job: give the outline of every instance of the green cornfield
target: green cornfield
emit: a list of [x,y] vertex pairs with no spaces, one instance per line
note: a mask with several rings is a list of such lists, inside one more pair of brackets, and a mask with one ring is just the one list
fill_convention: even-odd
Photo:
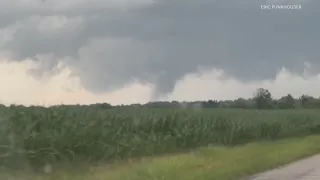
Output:
[[83,161],[94,162],[110,162],[115,160],[177,152],[214,144],[232,146],[254,141],[264,141],[275,140],[288,137],[303,136],[320,133],[320,113],[315,110],[267,110],[263,111],[232,109],[200,109],[196,110],[188,109],[160,109],[132,108],[104,109],[87,106],[59,106],[47,108],[11,106],[0,108],[0,165],[13,167],[22,162],[34,167],[48,163]]

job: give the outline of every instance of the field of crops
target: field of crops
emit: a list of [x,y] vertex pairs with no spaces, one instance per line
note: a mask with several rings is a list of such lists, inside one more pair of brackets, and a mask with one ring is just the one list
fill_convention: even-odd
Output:
[[31,166],[43,165],[44,163],[69,162],[78,160],[93,161],[109,161],[134,157],[155,155],[180,151],[213,144],[235,145],[252,141],[273,140],[282,138],[320,133],[320,113],[315,110],[273,110],[265,111],[221,109],[180,110],[166,109],[127,109],[123,108],[115,109],[104,109],[75,106],[62,106],[49,108],[29,107],[18,107],[0,108],[0,161],[3,165],[12,167],[26,163]]

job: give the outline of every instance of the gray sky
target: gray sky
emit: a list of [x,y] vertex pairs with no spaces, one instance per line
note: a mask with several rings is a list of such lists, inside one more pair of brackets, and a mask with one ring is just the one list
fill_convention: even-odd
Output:
[[[310,79],[316,77],[320,69],[320,26],[318,22],[320,17],[320,0],[178,0],[66,0],[62,1],[54,0],[24,0],[16,1],[2,0],[0,4],[0,53],[3,59],[2,66],[6,69],[10,67],[19,69],[19,74],[42,87],[46,86],[52,82],[54,78],[61,77],[61,81],[68,81],[69,89],[60,87],[63,83],[52,85],[60,91],[53,99],[66,100],[62,98],[61,92],[75,93],[81,91],[89,94],[86,101],[100,100],[99,96],[107,94],[111,98],[117,99],[113,93],[132,85],[136,87],[148,87],[148,94],[144,90],[141,97],[128,89],[126,94],[131,93],[132,99],[137,102],[164,98],[175,99],[191,99],[187,96],[190,87],[177,94],[179,83],[194,74],[212,73],[211,69],[222,70],[229,80],[235,81],[243,87],[251,87],[250,91],[268,81],[275,81],[280,70],[283,66],[288,72],[302,76],[307,67]],[[212,95],[213,89],[223,87],[197,87],[203,89],[207,88],[208,92],[205,96],[201,90],[194,92],[194,99],[203,99],[219,97],[231,98],[252,95],[252,92],[238,93],[234,90],[240,90],[233,83],[231,92],[232,96],[217,93]],[[296,10],[261,10],[260,5],[269,4],[292,4],[301,5],[302,9]],[[5,93],[23,91],[17,86],[9,86],[0,96],[9,97],[8,102],[16,102],[13,97]],[[47,96],[52,96],[52,87],[40,90],[44,95],[40,99],[44,101],[50,101]],[[34,97],[22,103],[35,103],[39,101],[39,97]],[[76,79],[75,85],[70,85],[69,79]],[[8,82],[12,82],[12,75],[6,75]],[[284,81],[282,87],[289,87],[288,82]],[[295,94],[307,93],[304,89]],[[213,80],[215,78],[211,76],[206,78]],[[313,79],[315,84],[320,81]],[[227,92],[226,88],[220,92]],[[255,83],[254,87],[250,86]]]

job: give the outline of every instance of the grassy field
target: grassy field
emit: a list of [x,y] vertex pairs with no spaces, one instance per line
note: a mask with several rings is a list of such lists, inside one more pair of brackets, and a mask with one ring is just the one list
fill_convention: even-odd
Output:
[[[63,167],[65,173],[69,175],[71,171],[66,171],[67,166],[73,170],[74,165],[80,165],[93,167],[98,164],[117,164],[121,162],[125,165],[112,171],[97,171],[90,177],[101,176],[113,177],[112,180],[121,179],[181,179],[181,173],[190,173],[184,179],[200,178],[205,179],[209,177],[221,179],[228,179],[227,172],[235,172],[229,178],[262,170],[310,154],[319,152],[318,146],[319,138],[315,137],[304,139],[304,137],[320,134],[320,113],[316,110],[271,110],[267,111],[226,109],[133,109],[122,108],[116,109],[103,109],[95,107],[67,106],[59,106],[50,108],[30,107],[18,107],[0,108],[0,165],[2,172],[20,172],[23,168],[28,172],[43,172],[44,165],[51,164],[56,172]],[[134,168],[125,168],[130,160],[134,161]],[[149,157],[150,161],[135,162],[139,159],[144,159]],[[299,138],[295,140],[275,141],[289,138]],[[212,174],[212,168],[223,168]],[[56,173],[51,173],[49,178],[60,176]],[[237,166],[242,161],[249,164]],[[197,168],[197,172],[189,171],[193,168]],[[242,145],[255,142],[259,144]],[[206,151],[208,156],[202,154]],[[258,162],[264,162],[261,166]],[[123,176],[129,174],[128,178]],[[69,179],[73,179],[73,174]]]
[[24,107],[0,108],[0,152],[1,164],[6,167],[21,169],[22,165],[29,167],[42,167],[46,164],[81,162],[91,163],[100,162],[111,162],[118,160],[158,155],[188,151],[195,148],[209,145],[223,145],[232,146],[252,142],[276,140],[291,137],[301,137],[320,133],[320,113],[315,110],[274,110],[266,111],[219,109],[180,110],[166,109],[115,109],[107,110],[98,108],[57,106],[52,108]]
[[0,179],[17,180],[178,180],[182,179],[189,180],[238,180],[244,177],[291,162],[298,159],[320,152],[320,136],[310,136],[302,138],[290,138],[283,140],[264,142],[257,142],[231,148],[220,146],[213,146],[198,148],[190,152],[166,156],[145,158],[138,161],[123,163],[116,163],[111,166],[89,167],[91,166],[83,167],[59,167],[52,172],[47,174],[35,173],[31,171],[17,172],[11,173],[7,171],[4,173],[0,173]]
[[103,168],[98,169],[84,176],[84,179],[89,180],[101,179],[108,180],[178,180],[182,179],[187,180],[234,180],[285,164],[304,157],[320,152],[320,136],[311,136],[304,138],[295,138],[277,141],[275,142],[267,142],[251,143],[246,145],[233,148],[221,147],[208,147],[200,148],[191,152],[179,155],[156,158],[147,159],[137,164],[135,163],[125,167],[121,167],[107,171]]

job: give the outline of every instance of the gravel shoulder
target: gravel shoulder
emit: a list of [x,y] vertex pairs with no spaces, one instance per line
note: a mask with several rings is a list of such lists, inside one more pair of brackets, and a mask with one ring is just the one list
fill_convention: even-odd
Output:
[[320,154],[301,160],[297,161],[288,165],[272,170],[258,174],[254,176],[248,178],[247,180],[320,180]]

